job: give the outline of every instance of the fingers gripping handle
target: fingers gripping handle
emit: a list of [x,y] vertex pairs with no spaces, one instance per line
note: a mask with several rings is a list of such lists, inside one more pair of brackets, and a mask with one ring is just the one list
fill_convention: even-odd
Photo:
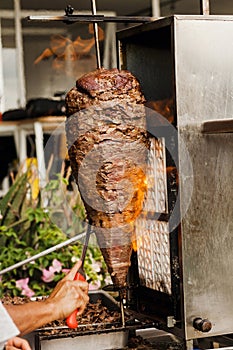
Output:
[[[71,315],[67,317],[66,322],[66,323],[68,327],[73,329],[78,327],[77,317],[78,309],[76,309],[76,311],[75,309]],[[76,274],[74,280],[78,280],[85,281],[85,277],[79,272],[77,273]]]
[[71,315],[67,317],[66,322],[66,323],[69,328],[74,329],[78,327],[78,325],[77,318],[76,320],[78,310],[76,309]]

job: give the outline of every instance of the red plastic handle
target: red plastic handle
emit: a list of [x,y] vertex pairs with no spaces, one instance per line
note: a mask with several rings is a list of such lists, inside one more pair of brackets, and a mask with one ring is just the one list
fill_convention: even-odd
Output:
[[[76,311],[75,309],[71,315],[67,317],[66,322],[66,323],[68,327],[73,329],[78,327],[77,317],[78,309],[76,309]],[[85,281],[85,277],[79,272],[77,273],[76,274],[74,280],[78,280]]]

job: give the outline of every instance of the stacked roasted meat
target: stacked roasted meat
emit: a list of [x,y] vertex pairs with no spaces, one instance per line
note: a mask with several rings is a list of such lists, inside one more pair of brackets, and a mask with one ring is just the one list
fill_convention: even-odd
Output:
[[86,210],[88,219],[97,237],[98,242],[115,286],[120,288],[126,285],[126,278],[130,262],[135,220],[141,211],[146,187],[146,166],[148,142],[144,104],[145,100],[137,80],[130,72],[116,69],[98,69],[85,75],[76,81],[76,86],[69,91],[66,97],[67,116],[66,129],[69,156],[73,174],[78,185]]

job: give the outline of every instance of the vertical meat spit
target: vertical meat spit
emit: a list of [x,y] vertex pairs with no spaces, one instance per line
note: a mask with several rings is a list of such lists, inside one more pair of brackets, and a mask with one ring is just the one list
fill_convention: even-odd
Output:
[[[98,27],[97,23],[95,21],[93,24],[94,31],[95,45],[96,52],[97,68],[101,68],[100,50],[99,44]],[[96,15],[96,2],[95,0],[91,0],[92,14],[92,15]]]
[[201,14],[205,15],[209,15],[210,13],[210,11],[209,0],[200,0]]
[[[125,326],[124,307],[123,303],[126,284],[126,278],[128,271],[132,249],[133,224],[140,212],[146,188],[145,173],[145,168],[148,144],[145,122],[144,98],[140,90],[139,83],[131,74],[113,69],[112,71],[100,70],[101,64],[97,22],[125,22],[133,23],[154,21],[152,17],[131,17],[127,16],[115,17],[96,16],[96,0],[91,0],[92,16],[74,16],[72,7],[68,7],[65,12],[66,16],[29,16],[27,20],[75,22],[93,22],[97,65],[97,70],[79,81],[80,84],[84,83],[80,90],[73,88],[68,94],[66,99],[69,119],[66,125],[69,153],[73,172],[86,208],[88,218],[93,223],[94,231],[114,284],[119,291],[120,304],[123,328]],[[106,145],[97,156],[92,157],[89,163],[88,174],[80,174],[81,163],[91,149],[96,143],[87,134],[94,128],[93,135],[101,138],[100,143]],[[87,179],[91,177],[91,171],[97,182],[97,190],[104,201],[104,207],[99,210],[95,208],[94,191],[90,195],[89,190],[83,191],[88,183]],[[103,166],[96,172],[92,165],[96,163],[96,158],[100,167],[102,161]],[[80,111],[78,117],[72,116],[76,111]],[[78,100],[82,93],[85,99]],[[97,100],[97,109],[92,107]],[[89,108],[89,113],[81,111]],[[129,181],[130,186],[122,183]],[[110,159],[106,163],[103,158]],[[101,112],[99,107],[101,101]],[[96,126],[100,130],[95,130]]]
[[78,79],[74,88],[69,91],[66,97],[67,113],[66,131],[69,156],[74,177],[78,185],[86,209],[88,220],[92,221],[92,228],[96,235],[98,244],[103,255],[114,285],[120,292],[122,321],[124,325],[123,300],[123,291],[126,286],[126,279],[130,262],[134,229],[134,222],[141,211],[146,187],[146,164],[148,149],[148,139],[146,129],[146,121],[144,99],[137,79],[127,71],[97,69],[96,71],[89,73]]

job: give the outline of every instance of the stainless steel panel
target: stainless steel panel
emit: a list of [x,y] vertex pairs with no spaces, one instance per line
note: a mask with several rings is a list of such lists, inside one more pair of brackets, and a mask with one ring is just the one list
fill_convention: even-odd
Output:
[[[179,165],[179,189],[181,212],[181,230],[180,250],[182,265],[182,271],[180,287],[183,297],[184,319],[180,320],[184,326],[186,339],[202,338],[209,336],[228,334],[233,332],[233,203],[233,187],[232,183],[233,165],[233,134],[209,135],[202,133],[202,123],[208,120],[233,119],[233,16],[184,16],[176,15],[141,26],[132,28],[118,34],[118,38],[122,43],[123,51],[123,67],[132,71],[139,79],[147,99],[159,100],[168,97],[174,97],[177,121]],[[208,318],[212,324],[212,330],[207,333],[196,331],[192,325],[195,317]],[[151,271],[145,271],[145,275],[149,279],[144,284],[152,285]],[[184,150],[183,139],[191,160],[191,167]],[[187,213],[182,212],[190,200]],[[150,244],[148,239],[145,243],[146,247]]]
[[175,35],[176,79],[177,109],[179,120],[179,124],[183,123],[190,123],[203,121],[207,119],[219,119],[232,118],[233,111],[232,94],[233,79],[232,70],[232,59],[233,49],[231,44],[233,32],[233,22],[224,18],[214,20],[211,15],[209,19],[184,19],[178,17],[175,22]]
[[128,330],[118,331],[107,332],[92,334],[85,335],[74,337],[64,337],[64,338],[41,340],[40,343],[40,350],[62,350],[66,349],[73,350],[87,350],[85,349],[94,350],[102,350],[119,349],[123,348],[127,345],[128,339],[128,335],[129,333]]
[[[233,329],[233,228],[233,187],[232,183],[233,165],[233,134],[211,135],[202,135],[201,130],[201,124],[206,120],[232,118],[233,110],[233,47],[232,43],[233,33],[233,22],[231,18],[209,16],[211,18],[185,18],[179,17],[175,19],[175,46],[176,84],[177,121],[179,134],[184,140],[192,161],[194,182],[192,198],[188,210],[181,223],[182,239],[184,302],[186,337],[188,339],[231,333]],[[180,149],[179,155],[180,161],[180,191],[181,201],[190,189],[187,179],[182,179],[182,174],[187,172],[185,159]],[[212,324],[212,330],[208,333],[203,333],[194,329],[192,324],[194,317],[208,318]]]

